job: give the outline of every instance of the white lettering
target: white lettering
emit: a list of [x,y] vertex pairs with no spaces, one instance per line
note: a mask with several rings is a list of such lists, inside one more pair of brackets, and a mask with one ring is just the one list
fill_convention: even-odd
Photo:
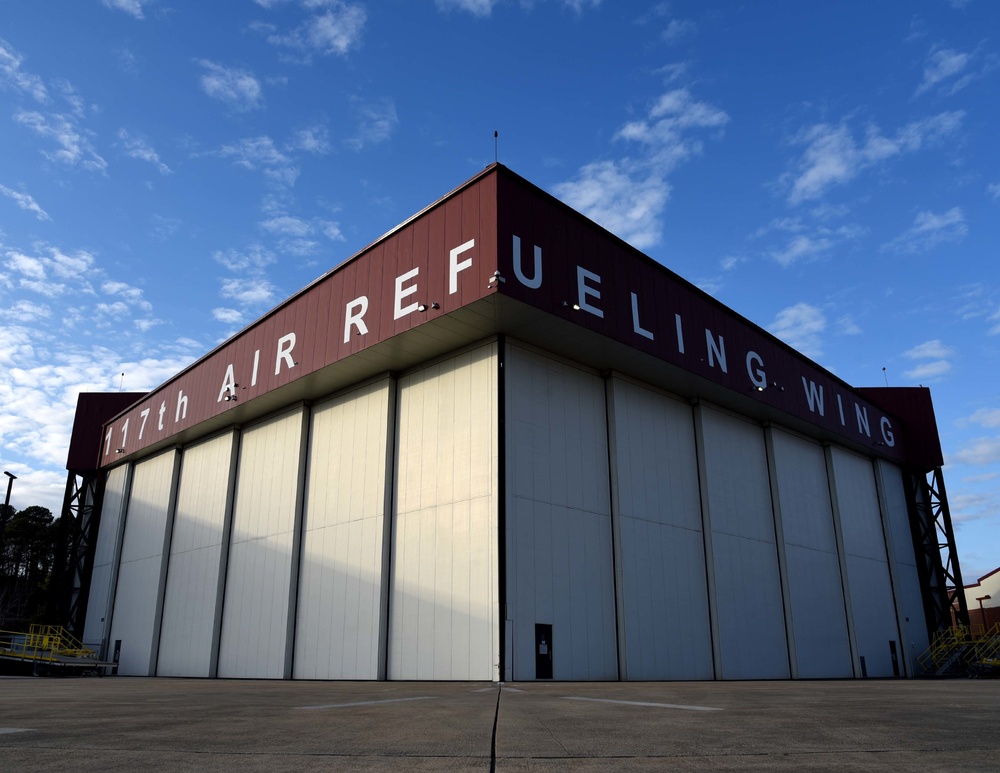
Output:
[[471,257],[461,262],[456,261],[459,255],[471,249],[475,246],[475,240],[471,239],[450,251],[449,294],[456,294],[458,287],[458,273],[471,267],[473,262]]
[[152,410],[148,407],[140,413],[142,420],[138,437],[140,441],[142,439],[147,420]]
[[257,382],[258,370],[259,364],[260,350],[256,350],[254,356],[254,362],[251,382],[251,386],[256,386]]
[[395,297],[394,320],[398,319],[417,310],[418,305],[415,301],[407,306],[402,308],[401,304],[403,299],[417,292],[417,285],[415,284],[404,289],[403,283],[415,277],[419,274],[419,267],[417,267],[395,278]]
[[863,432],[866,436],[871,437],[870,432],[869,421],[867,413],[867,408],[862,408],[859,404],[855,403],[855,407],[859,433]]
[[530,289],[540,289],[542,282],[542,251],[540,247],[536,245],[534,247],[534,273],[532,278],[528,279],[524,273],[521,259],[520,238],[514,234],[513,239],[513,265],[515,275],[522,284]]
[[839,415],[842,426],[846,426],[846,423],[841,394],[836,395],[838,405]]
[[235,389],[236,385],[233,366],[230,362],[227,367],[226,373],[216,402],[221,402],[223,399],[227,391],[232,395],[235,396]]
[[642,328],[639,321],[637,294],[633,292],[631,294],[631,298],[633,325],[634,332],[650,340],[654,340],[654,335],[649,331]]
[[130,418],[126,418],[126,419],[122,428],[122,436],[121,447],[124,448],[126,444],[127,436],[129,425]]
[[363,319],[368,309],[369,301],[367,296],[362,295],[354,300],[347,304],[345,313],[346,315],[344,329],[344,343],[347,344],[350,340],[350,329],[353,324],[356,327],[359,335],[366,335],[369,331]]
[[186,415],[188,404],[188,397],[183,394],[183,390],[179,390],[175,416],[175,423],[179,422],[182,419],[186,419]]
[[164,428],[163,424],[163,420],[166,410],[166,403],[164,400],[161,404],[158,414],[158,430],[162,431]]
[[[752,383],[761,390],[767,386],[766,372],[763,369],[763,361],[759,354],[753,351],[749,351],[746,357],[746,367],[748,375]],[[755,362],[756,367],[752,367]]]
[[718,360],[719,365],[723,373],[727,373],[727,367],[724,340],[720,334],[717,344],[710,329],[706,329],[706,343],[708,350],[708,362],[710,367],[715,367],[715,361]]
[[815,382],[809,381],[803,375],[802,382],[809,408],[811,412],[818,412],[820,416],[824,416],[824,388],[821,384],[817,389]]
[[588,280],[600,285],[601,280],[600,276],[587,270],[578,265],[577,269],[578,291],[578,305],[580,309],[588,312],[600,318],[604,318],[604,313],[601,309],[591,305],[587,300],[589,296],[596,300],[600,300],[601,294],[599,290],[586,284]]
[[110,445],[113,429],[109,427],[106,435],[105,444],[105,448],[104,455],[107,456],[110,450]]
[[685,352],[682,324],[682,319],[679,314],[675,314],[675,324],[678,346],[678,350],[680,354],[684,354]]
[[883,439],[887,446],[893,447],[895,443],[893,434],[891,424],[887,417],[882,416],[880,420],[880,428]]
[[282,360],[288,369],[293,368],[296,364],[293,360],[291,353],[296,343],[296,334],[292,332],[278,339],[275,369],[274,373],[276,376],[280,373]]

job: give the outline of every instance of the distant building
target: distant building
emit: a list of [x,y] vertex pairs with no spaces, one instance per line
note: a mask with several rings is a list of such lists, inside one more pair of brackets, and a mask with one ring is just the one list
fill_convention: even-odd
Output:
[[980,578],[976,583],[964,586],[964,593],[969,615],[969,619],[972,626],[983,626],[984,630],[988,630],[996,625],[1000,625],[1000,566]]
[[315,679],[590,680],[767,679],[912,675],[931,630],[947,618],[952,600],[934,526],[951,529],[940,479],[941,452],[928,390],[852,387],[503,166],[493,165],[319,279],[149,394],[107,419],[92,445],[101,523],[87,564],[85,641],[119,657],[121,674]]

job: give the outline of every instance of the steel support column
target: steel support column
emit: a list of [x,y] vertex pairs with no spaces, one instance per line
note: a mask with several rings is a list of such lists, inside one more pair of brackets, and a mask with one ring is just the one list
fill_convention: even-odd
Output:
[[77,471],[70,470],[68,476],[61,515],[68,523],[68,573],[70,580],[65,600],[65,625],[68,631],[79,638],[82,634],[86,615],[90,582],[100,516],[100,499],[103,492],[102,477],[97,470]]
[[940,467],[925,473],[912,470],[908,477],[908,499],[911,527],[929,634],[953,626],[953,611],[958,624],[969,625],[969,617],[953,528],[942,471]]

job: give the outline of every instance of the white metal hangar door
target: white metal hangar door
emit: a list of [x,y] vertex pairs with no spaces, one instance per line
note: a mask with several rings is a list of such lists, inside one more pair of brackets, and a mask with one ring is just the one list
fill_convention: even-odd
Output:
[[498,578],[497,345],[492,343],[434,363],[399,379],[396,424],[395,514],[392,529],[388,670],[389,679],[490,680],[498,679]]
[[170,515],[171,497],[179,460],[179,452],[171,450],[135,465],[126,514],[110,639],[113,647],[121,642],[118,674],[149,676],[155,673],[162,595],[166,573],[165,557],[170,537]]
[[823,678],[850,677],[854,675],[844,591],[844,581],[832,506],[824,448],[817,443],[775,428],[767,429],[774,507],[783,539],[786,600],[794,655],[792,676],[796,678]]
[[387,548],[386,519],[391,493],[387,488],[387,466],[391,460],[392,412],[395,401],[395,382],[387,377],[317,405],[312,410],[303,522],[303,537],[293,671],[294,679],[384,679],[385,602],[384,555]]
[[293,623],[291,602],[296,581],[298,539],[300,523],[298,518],[303,438],[306,429],[304,408],[299,407],[244,430],[240,447],[233,517],[232,536],[227,572],[218,671],[219,677],[268,678],[289,678],[291,670],[291,630]]
[[99,652],[106,658],[109,654],[101,650],[107,643],[107,636],[113,602],[113,589],[118,570],[121,527],[127,495],[127,488],[130,480],[131,464],[123,464],[109,471],[105,482],[88,599],[87,611],[82,640],[85,645]]
[[709,619],[701,509],[693,416],[690,404],[616,376],[609,381],[609,415],[611,423],[612,496],[614,518],[622,677],[631,680],[713,679],[712,641]]
[[889,552],[897,614],[903,640],[902,653],[910,676],[918,674],[917,657],[930,646],[908,511],[903,473],[899,467],[884,460],[876,460],[875,467],[877,485],[885,516],[884,523],[888,528],[891,546]]
[[899,635],[882,521],[872,460],[834,446],[831,467],[837,507],[842,528],[850,593],[850,600],[861,676],[877,677],[903,675],[902,666],[893,663],[893,653],[899,650]]
[[695,409],[700,445],[699,449],[703,506],[709,562],[710,603],[717,639],[715,643],[717,656],[716,677],[722,679],[785,679],[790,677],[783,605],[769,477],[763,429],[759,425],[699,404]]
[[225,434],[187,447],[183,450],[169,554],[156,675],[204,677],[215,677],[229,532],[227,524],[235,465],[235,450],[238,446],[238,433],[230,431]]
[[514,679],[615,680],[618,675],[605,391],[604,380],[590,372],[513,345],[507,347],[505,370],[506,408],[506,559],[508,650]]

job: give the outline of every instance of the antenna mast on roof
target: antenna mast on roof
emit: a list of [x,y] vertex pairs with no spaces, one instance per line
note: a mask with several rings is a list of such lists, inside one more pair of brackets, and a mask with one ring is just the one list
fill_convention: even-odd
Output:
[[885,381],[886,387],[888,387],[889,386],[886,372],[886,367],[884,366],[883,365],[882,370]]
[[498,162],[498,131],[495,130],[494,133],[495,156],[495,163]]
[[120,394],[122,390],[124,377],[125,373],[123,372],[122,371],[120,381],[119,392]]

